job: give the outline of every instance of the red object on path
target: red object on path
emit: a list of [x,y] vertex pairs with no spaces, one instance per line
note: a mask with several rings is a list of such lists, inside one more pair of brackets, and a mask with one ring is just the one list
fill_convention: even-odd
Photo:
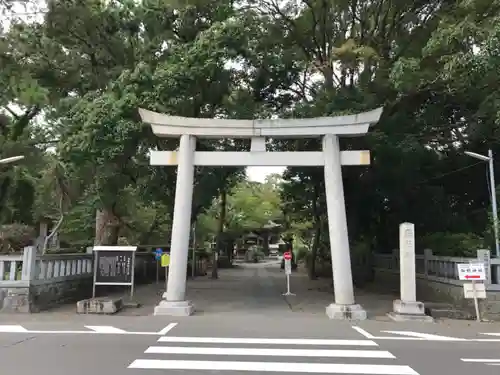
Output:
[[285,260],[290,260],[292,259],[292,255],[291,252],[285,252],[283,255]]
[[468,279],[478,279],[481,277],[478,275],[466,275],[465,278]]

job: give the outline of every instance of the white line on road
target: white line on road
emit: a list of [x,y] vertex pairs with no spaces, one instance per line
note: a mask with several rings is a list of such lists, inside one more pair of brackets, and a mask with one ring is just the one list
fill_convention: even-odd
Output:
[[465,362],[474,363],[499,363],[500,365],[500,359],[473,359],[461,358],[461,361]]
[[7,333],[16,333],[27,332],[27,330],[23,327],[20,325],[0,325],[0,332]]
[[342,350],[302,349],[276,349],[264,348],[260,349],[254,348],[225,348],[203,347],[173,347],[161,346],[157,347],[153,346],[147,349],[144,353],[151,354],[173,354],[214,355],[254,356],[274,356],[309,357],[334,357],[357,358],[376,358],[395,359],[394,355],[387,351],[371,350]]
[[177,323],[171,323],[169,324],[161,330],[159,331],[158,332],[159,335],[165,335],[177,325]]
[[85,328],[87,328],[97,333],[108,334],[123,334],[127,333],[127,332],[121,329],[115,327],[109,326],[85,326]]
[[159,342],[172,342],[195,343],[205,343],[228,344],[266,344],[289,345],[323,345],[327,346],[331,345],[348,346],[378,346],[378,344],[373,341],[367,340],[345,340],[323,339],[282,339],[260,338],[235,338],[213,337],[183,337],[165,336],[158,339]]
[[484,335],[496,336],[500,336],[500,333],[480,333]]
[[[381,332],[407,336],[424,339],[426,340],[437,341],[467,341],[467,339],[438,335],[423,333],[408,331],[383,331]],[[379,339],[378,336],[377,339]]]
[[365,330],[360,327],[356,326],[352,326],[352,328],[362,335],[369,339],[374,339],[375,337]]
[[25,328],[20,325],[0,325],[0,333],[13,333],[36,334],[95,334],[138,335],[143,335],[162,336],[175,326],[176,323],[170,323],[175,325],[174,326],[170,325],[157,332],[136,332],[126,331],[115,327],[109,326],[85,326],[88,330],[29,330]]
[[170,360],[137,359],[127,368],[140,369],[159,369],[182,370],[199,370],[222,371],[248,371],[271,372],[298,373],[353,374],[388,375],[419,375],[411,367],[402,365],[374,365],[370,364],[312,363],[282,362],[247,362],[225,361],[192,361]]
[[[447,341],[454,342],[452,341],[467,342],[500,342],[500,338],[498,339],[469,339],[449,337],[445,339],[448,336],[430,335],[432,334],[419,333],[407,331],[381,331],[383,332],[396,334],[404,334],[406,335],[411,334],[412,337],[404,336],[406,337],[396,336],[375,336],[360,327],[352,326],[353,329],[364,336],[368,339],[375,340],[387,340],[410,341]],[[497,334],[491,333],[489,335],[495,335]],[[500,336],[500,332],[498,335]]]

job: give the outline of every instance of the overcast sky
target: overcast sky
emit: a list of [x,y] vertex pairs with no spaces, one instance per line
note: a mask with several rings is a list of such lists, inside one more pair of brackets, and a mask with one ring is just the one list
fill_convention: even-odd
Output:
[[264,182],[266,177],[267,176],[271,174],[282,174],[286,168],[287,167],[248,167],[246,170],[248,179],[252,181]]

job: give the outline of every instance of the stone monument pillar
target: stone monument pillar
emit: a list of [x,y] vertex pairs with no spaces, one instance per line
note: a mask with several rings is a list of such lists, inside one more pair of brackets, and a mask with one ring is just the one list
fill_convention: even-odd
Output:
[[402,223],[399,228],[400,258],[400,299],[393,302],[393,312],[389,313],[389,317],[396,321],[402,321],[415,320],[433,322],[432,317],[425,315],[424,303],[416,301],[416,278],[415,255],[415,235],[414,224],[410,223]]

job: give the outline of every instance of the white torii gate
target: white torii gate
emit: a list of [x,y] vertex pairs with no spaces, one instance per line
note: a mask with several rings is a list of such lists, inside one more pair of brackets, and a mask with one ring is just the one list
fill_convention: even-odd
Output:
[[[332,319],[366,319],[366,313],[360,305],[355,304],[341,168],[342,165],[370,165],[370,151],[340,151],[338,136],[361,136],[366,134],[370,125],[378,122],[383,108],[378,109],[354,115],[300,119],[277,119],[239,120],[190,118],[166,115],[139,108],[140,115],[143,121],[150,124],[155,135],[162,137],[180,137],[180,145],[177,151],[152,151],[150,157],[151,166],[178,166],[171,243],[171,261],[167,289],[161,301],[155,308],[155,315],[187,316],[194,312],[193,304],[185,299],[186,281],[194,175],[194,166],[324,166],[324,171],[335,302],[326,307],[326,313]],[[265,137],[278,138],[309,138],[323,136],[322,151],[316,152],[266,152]],[[251,148],[250,152],[195,151],[196,138],[251,138]]]

